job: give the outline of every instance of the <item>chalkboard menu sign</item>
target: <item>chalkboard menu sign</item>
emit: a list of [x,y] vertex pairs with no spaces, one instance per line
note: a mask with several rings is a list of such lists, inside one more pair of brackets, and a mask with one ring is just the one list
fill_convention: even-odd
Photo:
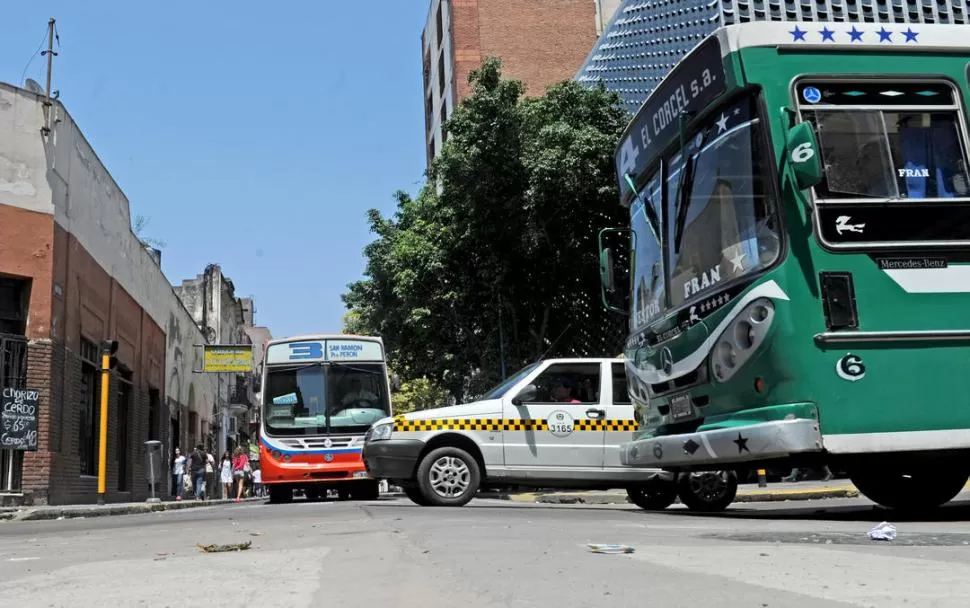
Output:
[[39,394],[37,390],[25,389],[3,388],[0,392],[0,449],[36,451],[38,447],[38,404]]

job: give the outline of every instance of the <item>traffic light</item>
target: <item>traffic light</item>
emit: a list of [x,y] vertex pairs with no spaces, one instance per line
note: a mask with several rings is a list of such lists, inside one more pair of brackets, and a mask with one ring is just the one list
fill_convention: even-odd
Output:
[[[101,342],[102,366],[103,369],[111,370],[116,368],[118,361],[116,356],[119,346],[119,342],[115,340],[108,341],[106,340]],[[106,368],[104,365],[104,360],[106,356],[108,359],[108,364]]]

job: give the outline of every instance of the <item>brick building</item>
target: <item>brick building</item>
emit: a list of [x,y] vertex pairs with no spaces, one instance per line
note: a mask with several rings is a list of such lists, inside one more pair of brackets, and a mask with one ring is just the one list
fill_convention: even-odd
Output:
[[191,372],[201,367],[201,356],[193,346],[204,342],[203,336],[161,270],[159,252],[148,250],[131,231],[128,201],[62,105],[39,94],[0,83],[0,385],[40,391],[38,451],[0,450],[0,500],[57,504],[93,502],[97,499],[98,429],[100,414],[99,342],[107,339],[119,341],[117,371],[110,376],[107,460],[107,500],[114,501],[143,500],[148,495],[145,440],[160,439],[166,460],[174,447],[204,440],[218,394],[215,378]]
[[432,0],[422,39],[427,154],[429,160],[436,156],[443,142],[442,126],[460,101],[469,94],[468,75],[478,68],[485,57],[496,56],[502,58],[505,76],[522,80],[530,95],[541,95],[549,85],[572,78],[599,35],[603,24],[608,23],[621,0],[614,0]]

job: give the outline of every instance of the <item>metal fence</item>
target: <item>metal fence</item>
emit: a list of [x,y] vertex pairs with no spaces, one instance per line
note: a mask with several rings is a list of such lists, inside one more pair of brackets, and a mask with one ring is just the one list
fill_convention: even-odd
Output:
[[[6,334],[0,334],[0,388],[26,388],[27,357],[27,339],[22,336]],[[23,459],[23,452],[18,450],[0,450],[0,492],[20,492],[21,486]]]

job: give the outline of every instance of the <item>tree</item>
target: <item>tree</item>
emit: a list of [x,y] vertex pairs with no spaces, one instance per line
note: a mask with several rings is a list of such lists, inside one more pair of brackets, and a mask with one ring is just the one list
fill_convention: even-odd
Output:
[[439,386],[426,377],[419,377],[401,383],[400,390],[392,396],[394,415],[449,405],[450,396],[447,390]]
[[161,250],[166,246],[165,242],[157,239],[141,236],[149,222],[149,219],[141,215],[136,215],[132,222],[132,231],[142,244],[143,246],[150,247]]
[[446,124],[447,140],[428,172],[428,183],[415,198],[398,191],[396,212],[390,219],[371,209],[368,221],[377,238],[364,249],[367,262],[364,279],[350,285],[344,301],[366,329],[383,336],[396,365],[408,372],[407,378],[425,378],[446,388],[458,398],[477,394],[498,380],[504,363],[507,372],[543,356],[569,355],[612,356],[622,348],[624,320],[600,307],[596,235],[601,228],[627,223],[618,201],[612,152],[628,120],[615,94],[566,81],[553,86],[542,97],[526,98],[521,82],[502,78],[500,61],[488,58],[470,79],[473,89]]

